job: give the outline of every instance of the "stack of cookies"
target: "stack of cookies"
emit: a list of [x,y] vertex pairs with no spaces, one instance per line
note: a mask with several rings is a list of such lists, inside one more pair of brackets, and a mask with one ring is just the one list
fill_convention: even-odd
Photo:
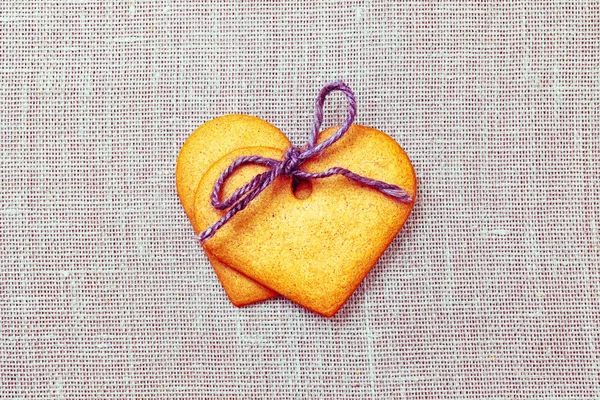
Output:
[[[336,313],[359,285],[400,230],[412,210],[417,187],[415,173],[407,155],[393,139],[384,133],[366,126],[352,125],[343,137],[317,157],[304,162],[301,167],[303,171],[318,173],[332,167],[341,167],[363,176],[399,186],[413,197],[410,203],[399,202],[372,188],[364,186],[340,175],[299,182],[290,177],[280,176],[202,245],[223,287],[232,303],[240,307],[281,295],[323,316],[330,317]],[[177,161],[176,178],[178,194],[184,209],[196,233],[200,233],[218,221],[227,211],[213,208],[210,197],[221,173],[237,159],[244,156],[259,156],[282,160],[291,144],[281,130],[258,118],[245,115],[226,115],[203,124],[189,137],[182,147]],[[224,184],[221,195],[226,198],[268,168],[262,165],[245,165],[234,172]],[[322,142],[335,133],[337,128],[331,128],[320,133],[317,141]]]

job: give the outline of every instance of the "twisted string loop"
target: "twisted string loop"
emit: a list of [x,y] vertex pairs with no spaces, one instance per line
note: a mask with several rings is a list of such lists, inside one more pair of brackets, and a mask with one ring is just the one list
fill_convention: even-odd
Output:
[[[317,179],[329,177],[335,175],[342,175],[356,182],[373,188],[403,203],[408,203],[412,202],[412,196],[400,187],[356,174],[344,168],[334,167],[319,173],[311,173],[304,171],[300,168],[304,162],[319,155],[338,140],[347,132],[355,118],[357,109],[354,94],[346,84],[340,81],[336,81],[326,85],[320,92],[315,103],[315,116],[308,142],[303,149],[293,146],[287,150],[283,160],[279,160],[258,156],[244,156],[237,159],[224,170],[216,182],[211,195],[211,203],[216,210],[228,210],[223,217],[199,235],[199,240],[203,242],[209,239],[236,214],[244,209],[264,190],[278,177],[283,176],[302,179]],[[348,114],[344,122],[339,128],[336,133],[321,143],[316,143],[323,119],[324,103],[327,95],[333,91],[339,91],[346,95],[348,106]],[[223,185],[232,174],[239,168],[248,164],[262,165],[269,168],[266,172],[256,175],[250,182],[239,188],[227,199],[221,201],[220,196]]]

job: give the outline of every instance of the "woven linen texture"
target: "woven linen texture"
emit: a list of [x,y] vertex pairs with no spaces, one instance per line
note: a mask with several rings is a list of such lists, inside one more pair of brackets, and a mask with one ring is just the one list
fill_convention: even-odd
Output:
[[[149,0],[6,0],[0,4],[0,399],[302,399],[307,398],[600,399],[600,234],[600,3],[596,1],[381,2],[361,1],[284,2]],[[357,93],[358,122],[391,134],[411,156],[419,179],[418,201],[408,223],[361,286],[333,319],[327,320],[281,298],[242,309],[232,307],[195,239],[175,192],[174,168],[180,145],[200,123],[231,112],[255,115],[281,128],[297,146],[305,143],[311,124],[314,98],[325,83],[342,78]],[[343,121],[346,105],[339,94],[327,105],[325,127]]]

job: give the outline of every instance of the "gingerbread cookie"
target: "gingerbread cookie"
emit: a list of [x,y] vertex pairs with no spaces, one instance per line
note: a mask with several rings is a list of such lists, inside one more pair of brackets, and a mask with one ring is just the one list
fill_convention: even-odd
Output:
[[[409,195],[410,201],[400,202],[377,190],[340,175],[311,180],[301,197],[294,192],[293,179],[284,175],[278,176],[226,223],[219,227],[204,244],[207,250],[231,267],[303,306],[327,317],[333,316],[358,286],[402,227],[412,209],[416,192],[416,177],[408,156],[393,139],[378,130],[364,126],[352,125],[343,137],[317,157],[305,161],[300,168],[307,173],[318,174],[330,168],[342,168],[364,177],[389,183],[405,190]],[[211,201],[211,195],[221,175],[235,160],[245,156],[261,156],[280,161],[290,155],[280,148],[252,147],[238,149],[226,155],[209,168],[197,187],[194,204],[195,219],[198,230],[206,229],[221,219],[228,212],[215,209]],[[244,165],[230,174],[221,191],[225,199],[258,174],[270,170],[266,165]],[[319,142],[324,141],[339,130],[332,128],[320,133]]]
[[[194,211],[193,206],[195,193],[201,178],[213,163],[228,153],[236,149],[253,145],[269,146],[284,149],[289,147],[290,143],[280,130],[256,117],[244,115],[227,115],[207,122],[194,131],[181,148],[177,161],[176,172],[176,182],[178,194],[183,207],[196,232],[200,232],[195,225]],[[207,250],[207,256],[232,303],[237,306],[243,306],[274,297],[276,293],[248,278],[224,264]]]

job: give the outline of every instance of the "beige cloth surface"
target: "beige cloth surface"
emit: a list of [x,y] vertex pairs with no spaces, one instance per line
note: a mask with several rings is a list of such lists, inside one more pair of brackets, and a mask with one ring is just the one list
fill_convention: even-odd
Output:
[[[600,399],[599,317],[600,313],[600,2],[592,1],[383,2],[379,1],[264,2],[234,1],[7,0],[0,5],[0,399],[380,398],[391,399],[452,398],[518,399]],[[418,203],[405,228],[339,314],[329,321],[281,298],[238,310],[228,301],[197,242],[177,198],[174,181],[175,160],[182,142],[200,123],[227,113],[254,114],[280,127],[297,145],[304,144],[311,124],[313,100],[322,85],[337,78],[346,81],[356,92],[359,109],[357,123],[372,126],[393,136],[412,157],[420,182]],[[327,125],[343,119],[345,106],[339,96],[327,107]]]

